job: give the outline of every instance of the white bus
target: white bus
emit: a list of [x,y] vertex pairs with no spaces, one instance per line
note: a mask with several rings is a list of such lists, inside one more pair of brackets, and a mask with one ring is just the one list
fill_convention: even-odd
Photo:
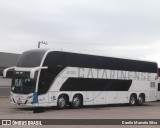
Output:
[[7,71],[12,69],[14,70],[14,74],[12,79],[10,99],[12,103],[20,105],[29,105],[37,107],[57,106],[58,108],[62,109],[69,105],[74,108],[78,108],[84,105],[98,105],[111,104],[128,103],[132,105],[143,105],[144,102],[155,101],[157,100],[157,80],[158,70],[156,62],[152,62],[115,58],[109,57],[99,56],[58,51],[37,49],[38,50],[30,50],[23,53],[19,59],[15,67],[13,67],[3,70],[4,77],[6,77]]

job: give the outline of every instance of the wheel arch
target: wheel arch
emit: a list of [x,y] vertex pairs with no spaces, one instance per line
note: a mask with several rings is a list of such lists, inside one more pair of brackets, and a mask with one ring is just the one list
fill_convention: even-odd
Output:
[[67,101],[67,104],[69,104],[69,94],[65,93],[62,93],[58,95],[57,99],[57,101],[59,97],[63,95],[63,97],[64,95]]
[[72,92],[72,93],[69,98],[70,102],[72,102],[73,97],[76,95],[80,95],[82,98],[83,100],[85,95],[86,94],[84,94],[80,92]]
[[132,93],[131,92],[130,97],[133,96],[135,96],[136,100],[137,98],[137,94],[136,93]]
[[73,96],[73,97],[77,95],[79,95],[82,99],[83,101],[83,94],[79,93],[75,93]]

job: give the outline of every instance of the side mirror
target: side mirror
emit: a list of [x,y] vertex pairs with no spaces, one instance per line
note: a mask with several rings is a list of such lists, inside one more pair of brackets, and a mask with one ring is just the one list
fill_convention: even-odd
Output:
[[35,73],[37,71],[41,69],[47,69],[49,67],[35,67],[37,68],[33,68],[30,72],[30,78],[33,79],[34,79]]
[[16,67],[12,67],[4,69],[3,73],[3,77],[6,78],[7,76],[8,71],[10,70],[14,70],[15,68]]

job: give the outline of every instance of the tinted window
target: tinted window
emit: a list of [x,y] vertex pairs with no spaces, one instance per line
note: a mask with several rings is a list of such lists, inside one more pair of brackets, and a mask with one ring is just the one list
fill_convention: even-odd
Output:
[[46,51],[47,50],[29,50],[31,51],[27,51],[22,54],[19,59],[17,63],[17,67],[35,67],[40,66],[40,64],[44,55]]
[[58,56],[56,52],[51,52],[49,53],[48,54],[44,61],[43,66],[47,66],[48,68],[46,70],[42,70],[40,76],[38,89],[38,93],[39,95],[42,94],[46,93],[50,87],[53,82],[55,77],[64,69],[65,66],[66,68],[66,57],[62,54],[58,54]]
[[37,74],[34,80],[29,78],[30,74],[29,72],[14,72],[13,78],[12,80],[11,91],[15,93],[23,94],[27,94],[35,92],[35,88],[36,84]]
[[39,80],[38,93],[39,95],[42,94],[46,93],[50,87],[50,85],[51,85],[53,81],[55,76],[54,75],[53,73],[48,70],[41,70],[40,79]]
[[157,73],[157,64],[152,62],[141,61],[124,59],[115,58],[98,56],[89,55],[73,53],[63,52],[52,52],[50,53],[49,53],[46,59],[47,63],[45,62],[44,66],[45,65],[50,65],[50,67],[61,65],[65,68],[66,66],[79,67],[91,68],[100,69],[106,69],[119,70],[130,71],[147,72]]
[[89,79],[83,78],[69,78],[62,86],[60,89],[60,91],[128,91],[131,85],[132,81],[130,80],[121,80],[109,79],[105,80],[107,79],[93,79],[87,78]]

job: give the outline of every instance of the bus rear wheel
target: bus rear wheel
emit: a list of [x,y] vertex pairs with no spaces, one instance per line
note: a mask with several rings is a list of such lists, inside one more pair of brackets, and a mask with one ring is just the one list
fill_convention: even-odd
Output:
[[72,100],[71,105],[71,107],[76,109],[77,108],[83,107],[82,106],[82,97],[79,95],[75,95]]
[[144,103],[144,97],[140,95],[138,99],[138,103],[137,101],[138,105],[143,105]]
[[64,109],[66,106],[67,101],[65,95],[61,95],[58,97],[57,104],[58,109]]
[[129,104],[132,106],[136,105],[137,100],[135,95],[131,95],[130,98]]

